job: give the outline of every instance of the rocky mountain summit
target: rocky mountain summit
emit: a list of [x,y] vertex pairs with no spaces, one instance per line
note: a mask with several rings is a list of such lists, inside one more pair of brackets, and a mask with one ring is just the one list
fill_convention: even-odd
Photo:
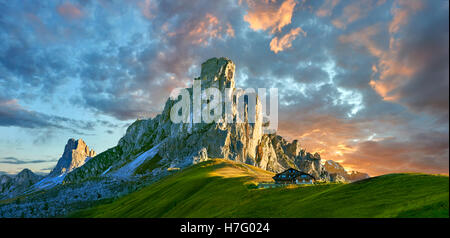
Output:
[[350,181],[350,182],[364,179],[369,178],[368,174],[356,171],[346,171],[343,166],[336,162],[331,160],[327,160],[324,164],[325,169],[331,174],[335,177],[334,181]]
[[3,175],[0,176],[0,198],[11,198],[16,196],[27,190],[29,188],[44,177],[33,173],[30,169],[24,169],[16,175],[15,176]]
[[65,176],[73,170],[84,165],[85,162],[96,156],[96,152],[88,147],[85,142],[81,139],[76,140],[72,138],[68,140],[61,158],[58,161],[54,169],[46,176],[35,175],[31,170],[27,169],[22,170],[21,172],[14,176],[2,175],[0,177],[0,198],[11,198],[21,194],[31,192],[45,188],[51,188],[56,185],[62,183]]
[[44,178],[35,184],[33,187],[34,190],[45,189],[51,188],[57,185],[62,183],[66,175],[73,171],[75,169],[80,167],[84,165],[87,161],[96,156],[96,152],[88,147],[85,142],[81,139],[76,140],[72,138],[68,140],[63,153],[61,157],[58,161],[54,169]]
[[88,160],[96,156],[96,152],[88,147],[85,142],[81,139],[76,140],[72,138],[68,140],[68,141],[65,147],[62,157],[58,161],[56,167],[51,171],[50,176],[57,176],[65,173],[69,173],[73,170],[81,166]]
[[[274,172],[280,172],[288,168],[295,168],[308,173],[324,181],[347,181],[347,176],[337,175],[335,171],[329,171],[322,164],[320,155],[306,152],[297,140],[290,142],[278,135],[262,133],[266,118],[259,117],[262,106],[260,100],[257,96],[256,105],[251,106],[242,90],[235,88],[235,64],[227,58],[212,58],[202,64],[200,77],[195,79],[201,81],[201,89],[214,88],[219,89],[224,98],[236,98],[236,102],[231,104],[230,110],[232,118],[241,117],[244,121],[231,123],[225,120],[208,123],[203,122],[197,123],[193,122],[195,112],[191,111],[186,123],[175,123],[169,118],[172,107],[180,101],[180,97],[168,99],[162,113],[153,118],[135,121],[127,130],[116,146],[100,154],[80,168],[73,171],[64,180],[69,183],[79,181],[92,177],[107,175],[136,175],[136,171],[142,174],[153,175],[164,173],[170,168],[182,168],[212,158],[223,158],[256,166],[263,169]],[[188,108],[192,109],[195,98],[194,86],[187,89],[190,97]],[[243,115],[238,115],[238,102],[244,100],[245,111]],[[203,109],[209,101],[202,93],[201,104]],[[227,107],[226,99],[221,102],[223,108]],[[254,120],[249,120],[255,115]],[[253,116],[250,111],[255,112]],[[126,165],[132,163],[131,167]]]

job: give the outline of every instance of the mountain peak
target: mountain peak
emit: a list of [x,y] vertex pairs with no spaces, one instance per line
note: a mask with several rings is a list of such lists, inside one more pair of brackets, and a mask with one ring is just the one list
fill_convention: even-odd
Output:
[[9,198],[14,197],[20,194],[26,190],[41,179],[43,177],[34,173],[29,169],[25,168],[16,175],[12,176],[4,175],[0,176],[0,199],[5,198]]
[[21,180],[26,180],[26,181],[30,180],[35,181],[39,179],[40,177],[41,176],[37,175],[30,170],[31,169],[25,168],[15,176],[16,180],[23,181]]
[[230,59],[223,57],[218,58],[212,58],[208,60],[201,64],[201,73],[200,78],[202,81],[202,87],[216,87],[223,91],[226,88],[234,88],[235,86],[234,76],[235,72],[235,65]]
[[34,174],[30,169],[26,168],[24,169],[17,174],[17,176],[21,176],[29,174]]
[[59,159],[57,164],[50,174],[50,175],[55,176],[70,172],[74,169],[79,167],[83,165],[88,159],[96,156],[96,152],[88,147],[85,142],[81,139],[75,140],[74,138],[70,138],[67,143],[64,150],[62,157]]

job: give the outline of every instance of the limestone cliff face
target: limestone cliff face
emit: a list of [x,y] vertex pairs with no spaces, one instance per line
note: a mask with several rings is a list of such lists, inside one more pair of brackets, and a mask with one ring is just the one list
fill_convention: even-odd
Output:
[[57,164],[53,170],[51,171],[50,176],[56,176],[69,173],[73,170],[83,165],[89,159],[96,156],[95,150],[90,150],[86,143],[81,139],[76,140],[72,138],[68,140],[68,141],[65,147],[62,157],[59,159]]
[[[263,119],[259,116],[262,107],[258,97],[254,105],[245,100],[243,115],[238,115],[244,120],[241,122],[227,123],[223,120],[218,122],[206,123],[193,123],[193,117],[194,86],[187,89],[190,94],[190,98],[187,102],[191,112],[187,123],[173,123],[170,119],[170,112],[172,108],[180,99],[168,99],[162,113],[151,119],[135,121],[127,130],[125,135],[120,139],[117,146],[99,155],[86,163],[83,167],[72,172],[66,177],[65,182],[72,182],[92,176],[97,176],[107,173],[113,173],[148,150],[157,146],[158,154],[161,159],[156,168],[149,172],[155,173],[163,171],[169,167],[183,168],[210,158],[224,158],[256,166],[274,172],[280,172],[289,168],[295,168],[311,174],[317,178],[328,181],[332,178],[321,162],[320,155],[307,153],[296,139],[290,143],[277,134],[262,134]],[[227,58],[212,58],[202,64],[200,77],[195,80],[201,80],[201,88],[217,88],[222,94],[224,100],[233,101],[236,97],[238,101],[244,99],[244,91],[235,88],[235,64]],[[228,105],[234,119],[238,114],[238,104],[222,104],[223,112]],[[202,109],[209,102],[203,98],[202,103]]]
[[[216,123],[192,123],[193,115],[189,123],[172,123],[170,120],[170,110],[177,101],[173,100],[168,100],[159,120],[158,128],[162,128],[161,134],[166,135],[165,141],[162,145],[159,154],[164,158],[171,158],[171,162],[173,166],[177,166],[199,162],[196,156],[199,152],[205,149],[209,158],[224,158],[233,160],[244,163],[256,164],[256,148],[261,138],[261,130],[262,122],[260,118],[256,118],[254,114],[254,123],[249,123],[250,115],[246,109],[242,115],[243,123],[227,123],[224,121]],[[214,58],[203,63],[200,77],[196,79],[201,81],[202,88],[215,88],[219,89],[223,96],[231,101],[231,97],[242,98],[243,92],[239,91],[234,88],[235,83],[234,79],[235,67],[234,63],[225,58]],[[238,105],[235,104],[230,107],[231,114],[233,118],[237,116],[238,112]],[[259,113],[259,100],[257,100],[255,114]],[[228,94],[225,91],[226,87],[231,89]],[[206,106],[206,102],[202,101],[202,108]],[[191,107],[194,99],[191,93]],[[193,92],[191,87],[188,92]],[[226,107],[224,102],[222,108]]]

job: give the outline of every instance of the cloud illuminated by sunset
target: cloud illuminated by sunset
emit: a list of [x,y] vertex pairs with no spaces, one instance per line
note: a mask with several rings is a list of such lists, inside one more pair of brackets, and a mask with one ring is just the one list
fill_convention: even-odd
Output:
[[271,33],[280,32],[282,28],[291,23],[291,19],[293,14],[294,9],[297,3],[295,0],[288,0],[282,1],[281,5],[278,6],[277,1],[273,0],[260,1],[248,0],[249,10],[248,14],[244,16],[244,20],[250,24],[250,28],[254,30],[265,30],[269,29]]
[[297,35],[301,34],[300,33],[304,35],[302,36],[306,36],[306,32],[304,32],[300,27],[293,29],[288,33],[278,39],[278,37],[273,38],[271,42],[270,43],[270,49],[275,53],[277,53],[286,49],[292,47],[292,41],[296,39]]

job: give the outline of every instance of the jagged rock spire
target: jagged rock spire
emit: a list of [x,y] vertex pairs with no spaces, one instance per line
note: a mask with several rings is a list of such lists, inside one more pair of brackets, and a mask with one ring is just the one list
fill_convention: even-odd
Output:
[[93,150],[90,150],[86,143],[81,139],[76,140],[72,138],[68,140],[68,141],[65,147],[62,157],[59,159],[57,164],[50,174],[50,176],[56,176],[62,174],[71,172],[72,170],[81,166],[90,158],[94,157],[97,153]]

